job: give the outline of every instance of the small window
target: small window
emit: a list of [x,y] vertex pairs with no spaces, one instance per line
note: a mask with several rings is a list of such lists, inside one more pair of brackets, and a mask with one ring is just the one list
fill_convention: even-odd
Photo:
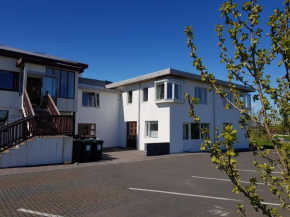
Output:
[[158,138],[158,121],[147,121],[145,122],[146,132],[146,137],[151,138]]
[[[231,103],[232,101],[232,94],[228,92],[224,92],[228,95],[225,96],[225,98],[223,98],[223,106],[227,106],[225,105],[229,104],[226,99],[228,99]],[[230,107],[231,109],[231,106]]]
[[167,99],[172,99],[172,83],[167,83]]
[[83,92],[82,97],[82,105],[86,107],[98,107],[100,106],[99,95],[100,94],[96,93]]
[[195,90],[195,97],[198,98],[199,98],[199,104],[205,104],[207,103],[206,96],[206,88],[204,88],[196,87]]
[[19,73],[6,71],[0,70],[0,89],[3,90],[18,91],[19,85]]
[[148,88],[144,88],[143,91],[143,102],[147,102],[148,100]]
[[233,124],[231,123],[223,123],[223,132],[225,132],[225,128],[228,126],[233,126]]
[[78,134],[79,136],[88,137],[95,137],[96,135],[96,124],[85,124],[81,123],[83,124],[78,124]]
[[[209,131],[209,124],[203,123],[201,125],[201,129],[207,131]],[[209,138],[209,132],[205,132],[205,133],[201,135],[201,137],[202,139]]]
[[251,109],[251,101],[250,94],[245,94],[241,93],[240,95],[240,99],[242,100],[244,104],[244,108],[247,109]]
[[164,83],[160,83],[162,84],[157,84],[156,87],[157,91],[156,89],[156,99],[159,100],[163,100],[164,98],[164,91],[165,93],[164,87]]
[[133,99],[133,95],[132,97],[133,92],[131,91],[129,91],[128,94],[128,104],[131,104]]
[[189,138],[189,128],[188,124],[183,124],[183,140],[188,140]]
[[200,135],[199,124],[197,123],[191,123],[191,139],[200,139]]
[[9,111],[7,110],[0,110],[0,127],[1,127],[7,124],[8,119],[8,115]]

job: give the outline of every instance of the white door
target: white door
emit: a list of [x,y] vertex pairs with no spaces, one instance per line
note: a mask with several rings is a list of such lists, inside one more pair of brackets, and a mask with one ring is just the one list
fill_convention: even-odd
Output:
[[183,152],[187,152],[191,151],[192,147],[192,143],[190,137],[190,123],[183,123],[183,127],[182,125],[183,129]]

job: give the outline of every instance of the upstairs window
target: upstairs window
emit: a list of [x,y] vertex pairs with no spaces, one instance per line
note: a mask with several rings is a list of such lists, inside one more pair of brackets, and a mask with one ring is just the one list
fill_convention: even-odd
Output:
[[206,88],[195,87],[195,97],[198,98],[199,98],[199,104],[207,104],[207,92]]
[[155,82],[156,98],[156,102],[167,102],[182,101],[183,99],[183,82],[181,81],[171,79],[168,79],[164,80]]
[[56,69],[50,68],[46,68],[46,74],[56,76],[58,79],[58,84],[59,84],[57,89],[60,90],[57,92],[59,92],[58,96],[62,98],[67,98],[72,99],[74,98],[75,86],[75,74],[74,72]]
[[17,91],[18,91],[19,85],[19,73],[15,72],[11,72],[2,70],[0,70],[0,90]]
[[99,95],[98,93],[84,92],[83,91],[82,98],[82,105],[85,107],[99,107],[100,105]]
[[148,88],[144,88],[143,91],[143,102],[147,102],[148,100]]
[[[232,94],[229,92],[224,92],[228,95],[225,96],[225,98],[223,98],[223,106],[227,106],[225,105],[229,104],[227,100],[225,99],[228,99],[231,103],[232,101]],[[231,106],[230,107],[231,109]]]
[[129,91],[127,95],[128,99],[128,104],[131,104],[133,100],[133,92],[131,91]]
[[247,110],[251,109],[251,99],[250,94],[241,93],[240,96],[240,100],[242,100],[244,104],[244,109],[248,109]]

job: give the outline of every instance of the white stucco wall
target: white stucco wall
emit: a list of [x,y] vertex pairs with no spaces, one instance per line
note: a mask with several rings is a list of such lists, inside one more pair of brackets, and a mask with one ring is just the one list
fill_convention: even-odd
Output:
[[103,91],[84,90],[84,91],[88,92],[92,92],[99,93],[100,101],[100,107],[86,107],[82,106],[82,92],[83,90],[79,89],[78,92],[78,111],[76,114],[76,134],[78,131],[78,124],[83,123],[96,124],[96,134],[98,138],[105,141],[104,147],[123,147],[126,145],[120,140],[119,135],[119,122],[120,94],[118,93],[103,92]]

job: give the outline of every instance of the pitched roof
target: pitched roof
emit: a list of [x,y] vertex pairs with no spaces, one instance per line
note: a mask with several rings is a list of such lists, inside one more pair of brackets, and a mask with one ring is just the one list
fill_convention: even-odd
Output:
[[[170,75],[178,77],[190,79],[190,80],[201,81],[201,76],[199,75],[170,68],[159,71],[140,76],[125,80],[106,85],[106,88],[115,88],[123,86],[137,83],[142,82],[149,80],[156,79],[156,78]],[[255,92],[255,89],[243,85],[237,84],[235,84],[238,90],[239,89],[248,92]],[[229,82],[217,79],[217,84],[223,85],[224,86],[228,86]]]
[[19,59],[18,63],[17,64],[18,66],[24,62],[29,62],[46,65],[51,65],[55,67],[64,68],[66,68],[77,71],[82,72],[84,71],[84,69],[88,68],[88,64],[82,63],[67,59],[58,57],[43,53],[27,51],[16,48],[10,47],[4,45],[0,45],[0,56],[4,56],[11,57]]

